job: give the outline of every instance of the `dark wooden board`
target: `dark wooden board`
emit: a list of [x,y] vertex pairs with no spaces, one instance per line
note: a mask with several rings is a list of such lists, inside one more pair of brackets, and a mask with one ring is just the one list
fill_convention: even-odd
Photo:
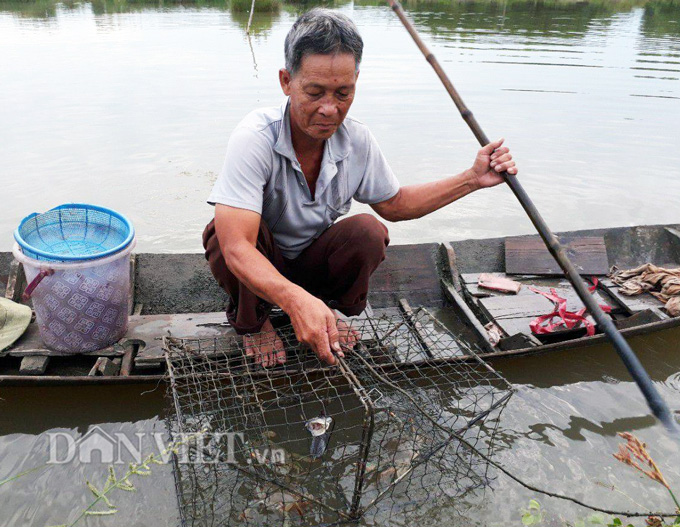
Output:
[[495,348],[490,342],[488,334],[486,330],[459,293],[452,284],[442,280],[442,288],[449,301],[453,304],[456,311],[459,315],[464,324],[470,327],[479,340],[479,343],[485,353],[491,351]]
[[[535,293],[533,296],[526,295],[509,297],[502,297],[498,296],[479,299],[480,307],[509,337],[520,333],[532,335],[529,324],[537,317],[554,311],[554,305],[551,301]],[[577,310],[575,305],[570,306],[568,301],[568,310],[573,311]],[[580,303],[580,301],[577,297],[574,301]]]
[[500,339],[497,346],[499,349],[504,351],[527,348],[540,346],[543,343],[531,334],[523,333],[517,333],[513,335],[506,337]]
[[405,298],[414,306],[424,305],[434,307],[441,307],[443,303],[436,260],[438,248],[437,243],[426,244],[400,245],[388,247],[385,261],[377,269],[370,279],[369,298],[374,308],[386,308],[398,305],[399,298]]
[[16,260],[12,260],[9,269],[9,274],[5,291],[5,297],[15,302],[21,302],[21,298],[26,285],[26,279],[23,265]]
[[128,295],[128,314],[131,315],[134,313],[135,305],[136,274],[136,254],[131,254],[130,258],[129,277],[130,283]]
[[[562,270],[547,250],[543,241],[538,236],[509,238],[505,241],[505,265],[507,274],[521,274],[562,275]],[[585,237],[577,237],[561,240],[569,258],[581,275],[606,275],[609,270],[607,252],[603,236],[589,236]]]
[[660,301],[648,293],[633,296],[625,295],[620,292],[620,287],[608,278],[600,280],[601,287],[612,296],[614,300],[620,304],[626,311],[632,315],[648,309],[658,309],[663,307],[664,303]]
[[[63,357],[73,356],[73,354],[50,350],[44,344],[40,336],[38,325],[36,322],[32,322],[28,327],[25,333],[16,341],[14,345],[4,352],[5,355],[17,357],[36,356]],[[122,356],[125,348],[115,345],[103,349],[81,354],[87,356]]]
[[[223,312],[211,313],[152,315],[133,315],[129,317],[128,330],[124,338],[114,345],[103,349],[81,354],[87,356],[123,357],[131,345],[136,344],[140,347],[135,360],[136,365],[158,366],[163,360],[162,337],[169,336],[195,338],[226,336],[234,333],[233,329],[226,324],[226,316]],[[55,351],[46,348],[40,337],[37,324],[33,322],[16,344],[7,351],[8,355],[18,357],[35,356],[66,357],[74,355]]]
[[28,356],[21,359],[19,374],[22,375],[40,375],[44,374],[51,358],[43,356]]
[[[476,285],[480,273],[470,273],[461,275],[463,286],[470,295],[477,300],[492,297],[515,298],[523,296],[539,296],[531,288],[536,288],[547,293],[554,288],[559,296],[567,300],[567,308],[571,311],[578,311],[585,306],[570,283],[564,277],[551,277],[532,275],[512,276],[514,280],[522,283],[522,287],[516,295],[487,290]],[[618,308],[618,304],[612,301],[604,294],[596,290],[593,294],[598,303],[608,305],[614,309]],[[491,273],[495,276],[506,277],[505,273]],[[585,284],[590,287],[590,283]]]
[[164,362],[163,337],[170,336],[178,338],[190,338],[195,339],[204,338],[236,336],[235,331],[229,326],[224,311],[215,313],[197,313],[154,315],[139,315],[130,317],[130,327],[125,337],[125,341],[138,343],[140,347],[134,361],[135,368],[157,367]]
[[615,323],[618,329],[630,328],[643,325],[657,322],[669,317],[668,316],[664,317],[662,313],[657,309],[648,309],[639,312],[627,318],[620,320]]
[[480,304],[489,316],[493,319],[497,321],[508,319],[523,318],[530,316],[536,316],[548,313],[554,310],[554,304],[544,297],[537,294],[527,295],[509,297],[505,296],[497,296],[480,299]]
[[540,315],[550,313],[554,308],[553,303],[547,299],[539,295],[528,296],[524,295],[511,298],[507,297],[496,296],[479,299],[479,305],[481,310],[486,314],[488,318],[496,323],[503,331],[508,336],[512,336],[518,333],[531,334],[529,323],[536,317]]

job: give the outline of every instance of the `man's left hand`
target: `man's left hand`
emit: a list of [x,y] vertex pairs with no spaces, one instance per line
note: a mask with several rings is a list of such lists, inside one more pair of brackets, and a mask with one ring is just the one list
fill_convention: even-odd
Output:
[[470,178],[476,188],[486,188],[496,186],[504,181],[501,172],[506,171],[511,175],[516,175],[518,171],[513,160],[508,148],[501,146],[505,139],[501,139],[490,143],[479,150],[472,168],[468,172]]

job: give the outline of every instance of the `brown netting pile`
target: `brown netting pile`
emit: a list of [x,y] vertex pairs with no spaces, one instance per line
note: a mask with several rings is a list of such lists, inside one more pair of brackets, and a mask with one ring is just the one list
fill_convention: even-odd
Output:
[[410,514],[439,506],[488,483],[488,463],[484,459],[492,454],[498,417],[513,391],[509,384],[422,308],[397,315],[354,319],[351,323],[360,336],[359,344],[332,368],[319,362],[314,353],[298,344],[290,324],[276,328],[287,350],[287,364],[267,370],[246,357],[239,338],[199,339],[164,339],[174,414],[169,422],[174,439],[184,439],[187,445],[175,458],[175,478],[183,525],[200,526],[254,525],[333,525],[354,522],[379,525],[401,524]]

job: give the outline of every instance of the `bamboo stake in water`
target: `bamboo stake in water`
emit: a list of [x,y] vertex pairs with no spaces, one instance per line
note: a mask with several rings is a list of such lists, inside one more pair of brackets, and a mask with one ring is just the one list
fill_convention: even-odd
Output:
[[252,0],[251,6],[248,23],[247,24],[246,33],[249,37],[250,33],[250,29],[252,22],[254,12],[255,4],[255,0]]
[[[549,228],[516,177],[510,176],[504,171],[502,176],[523,207],[549,251],[573,286],[589,312],[612,343],[617,352],[644,396],[652,412],[676,438],[680,440],[680,430],[668,407],[654,386],[648,374],[631,348],[615,326],[610,318],[606,316],[586,287],[578,272],[568,258],[564,249]],[[481,145],[485,146],[490,142],[473,115],[467,107],[433,54],[429,50],[406,15],[401,6],[396,0],[387,0],[427,60],[436,72],[460,113]]]

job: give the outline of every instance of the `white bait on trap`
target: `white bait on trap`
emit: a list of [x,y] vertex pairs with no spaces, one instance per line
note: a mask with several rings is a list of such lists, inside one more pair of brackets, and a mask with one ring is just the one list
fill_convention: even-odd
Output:
[[209,430],[208,448],[188,447],[189,463],[175,463],[177,492],[184,525],[268,525],[296,521],[309,525],[329,525],[365,519],[368,523],[387,524],[394,515],[403,523],[408,508],[421,514],[488,482],[488,463],[481,457],[492,454],[498,415],[512,394],[511,386],[471,350],[458,341],[425,310],[417,310],[412,314],[356,319],[350,323],[362,340],[333,367],[320,363],[314,354],[298,344],[290,324],[276,329],[287,350],[286,365],[270,369],[261,368],[245,355],[240,338],[164,339],[170,391],[175,411],[169,426],[174,437]]
[[331,417],[318,417],[308,421],[306,424],[306,427],[314,437],[322,435],[326,433],[329,429],[333,421]]
[[312,441],[310,447],[310,455],[315,459],[320,458],[325,453],[330,437],[330,431],[333,421],[332,417],[324,416],[319,416],[308,421],[305,426],[312,435]]

